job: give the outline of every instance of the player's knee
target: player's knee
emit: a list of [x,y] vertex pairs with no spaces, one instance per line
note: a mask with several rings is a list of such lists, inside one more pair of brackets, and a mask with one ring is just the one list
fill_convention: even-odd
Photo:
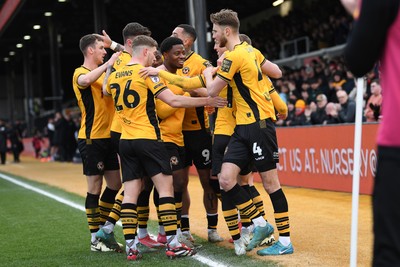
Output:
[[220,178],[219,179],[219,183],[221,187],[224,191],[229,191],[236,183],[236,179],[232,179],[229,177],[225,176],[221,174]]
[[263,186],[266,192],[269,194],[274,192],[280,188],[280,184],[278,180],[276,179],[264,179],[263,177]]

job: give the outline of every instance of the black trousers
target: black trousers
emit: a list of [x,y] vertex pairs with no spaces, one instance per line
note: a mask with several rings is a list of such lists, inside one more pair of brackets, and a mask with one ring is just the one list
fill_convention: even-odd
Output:
[[0,152],[1,162],[1,164],[5,164],[6,160],[6,152]]
[[373,266],[400,266],[400,148],[378,146],[378,162],[373,195],[373,217],[374,243]]

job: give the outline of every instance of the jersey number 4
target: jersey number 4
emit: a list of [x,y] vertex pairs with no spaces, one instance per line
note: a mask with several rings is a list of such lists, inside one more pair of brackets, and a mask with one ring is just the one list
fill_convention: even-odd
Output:
[[260,145],[259,147],[255,141],[253,144],[253,154],[258,154],[260,157],[262,154],[262,148],[261,150]]

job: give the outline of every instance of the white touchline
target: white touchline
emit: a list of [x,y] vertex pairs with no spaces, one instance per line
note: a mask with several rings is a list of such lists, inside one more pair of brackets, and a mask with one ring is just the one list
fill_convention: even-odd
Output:
[[[79,210],[85,212],[85,207],[51,193],[38,188],[18,180],[11,177],[7,175],[0,173],[0,178],[1,178],[15,184],[24,188],[35,192],[50,198],[56,201],[74,208]],[[211,267],[228,267],[228,266],[222,263],[207,258],[198,254],[195,255],[191,257],[198,261]],[[121,225],[120,221],[118,221],[117,225],[121,226]]]

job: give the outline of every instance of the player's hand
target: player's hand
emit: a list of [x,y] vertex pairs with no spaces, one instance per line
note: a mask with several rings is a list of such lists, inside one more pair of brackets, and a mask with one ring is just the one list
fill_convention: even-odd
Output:
[[108,66],[113,66],[118,57],[120,56],[122,52],[121,51],[119,52],[115,52],[107,62]]
[[215,107],[207,106],[205,106],[205,110],[206,110],[208,114],[213,114],[215,111]]
[[149,76],[154,76],[158,75],[158,74],[160,70],[160,69],[152,67],[146,67],[141,69],[140,68],[139,73],[140,77],[145,78],[147,78]]
[[287,114],[282,114],[278,113],[277,116],[279,119],[284,120],[287,118],[288,114],[286,113]]
[[207,68],[202,71],[204,72],[202,72],[205,77],[211,77],[213,76],[215,72],[214,71],[214,67],[207,67]]
[[304,113],[306,117],[310,117],[311,115],[312,110],[311,112],[311,110],[306,108]]
[[227,99],[217,96],[215,97],[209,97],[208,100],[207,106],[217,107],[221,108],[226,106],[228,102]]
[[217,66],[221,66],[223,61],[225,57],[225,53],[224,53],[218,58],[217,62]]
[[344,7],[348,13],[354,15],[355,12],[357,8],[357,0],[341,0],[341,2]]
[[311,112],[315,112],[317,110],[317,106],[315,102],[314,101],[309,104],[309,108]]
[[106,48],[110,48],[110,46],[112,42],[111,38],[109,36],[105,31],[104,29],[102,32],[102,35],[98,34],[93,34],[97,37],[102,39],[104,43],[104,47]]

